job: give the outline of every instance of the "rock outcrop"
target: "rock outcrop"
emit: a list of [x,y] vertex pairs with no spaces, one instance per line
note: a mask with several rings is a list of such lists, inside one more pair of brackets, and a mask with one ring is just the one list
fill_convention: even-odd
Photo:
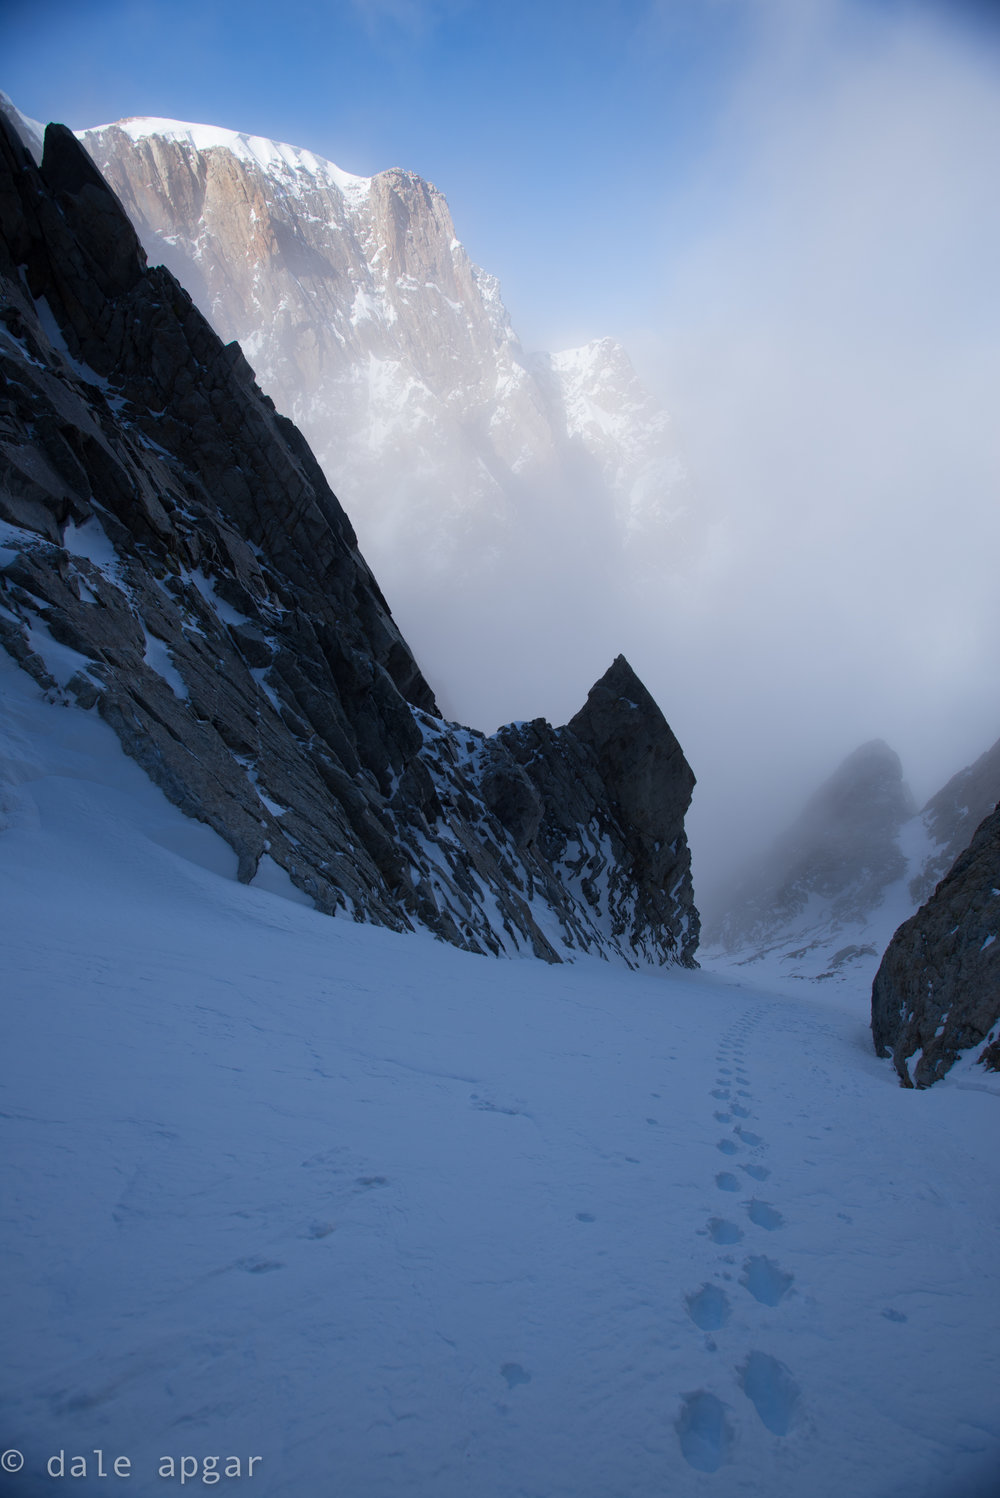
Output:
[[[632,607],[645,578],[662,606],[664,586],[682,570],[694,523],[692,494],[667,415],[641,386],[624,350],[610,338],[558,355],[531,355],[519,343],[494,278],[473,263],[458,239],[443,193],[411,172],[395,169],[360,178],[296,147],[205,126],[139,118],[81,133],[81,138],[129,212],[152,262],[166,263],[225,340],[238,339],[263,388],[303,431],[334,490],[345,498],[374,569],[423,660],[449,687],[450,700],[483,728],[520,709],[526,679],[540,700],[552,701],[567,653],[583,651],[601,659],[626,602]],[[567,597],[588,596],[587,618],[568,618]],[[443,588],[451,601],[444,612],[435,594]]]
[[[872,989],[872,1031],[876,1052],[882,1056],[890,1055],[903,1086],[925,1088],[945,1074],[962,1052],[982,1044],[1000,1019],[1000,809],[998,805],[980,824],[968,846],[925,904],[899,928],[886,950]],[[996,1043],[980,1058],[995,1070],[999,1060]]]
[[504,778],[503,805],[516,841],[529,828],[543,863],[557,869],[561,881],[578,892],[578,899],[605,910],[615,939],[648,961],[656,961],[662,929],[677,932],[679,960],[690,966],[698,943],[699,922],[693,899],[689,853],[682,825],[696,781],[660,710],[623,657],[619,657],[589,692],[587,702],[564,729],[554,730],[542,719],[501,729],[493,741],[518,765],[535,794],[530,801]]
[[683,823],[693,778],[671,732],[624,661],[616,661],[572,723],[558,730],[541,721],[487,736],[446,723],[358,548],[354,532],[302,436],[261,393],[237,344],[223,344],[167,269],[150,267],[121,205],[69,130],[49,126],[40,169],[12,130],[0,122],[0,376],[0,641],[47,692],[105,717],[130,753],[179,807],[213,827],[234,848],[243,881],[285,879],[319,909],[402,929],[419,925],[468,950],[562,958],[586,951],[624,960],[692,963],[697,936]]
[[928,802],[921,812],[921,818],[926,829],[929,851],[911,879],[909,891],[915,906],[923,902],[969,844],[974,832],[1000,799],[1000,740],[970,765],[958,772]]

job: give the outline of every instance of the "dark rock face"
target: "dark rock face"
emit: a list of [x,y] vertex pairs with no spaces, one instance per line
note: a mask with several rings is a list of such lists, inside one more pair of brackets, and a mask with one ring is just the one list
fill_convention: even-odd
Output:
[[968,845],[975,830],[1000,799],[1000,740],[972,764],[954,775],[929,801],[921,814],[934,849],[923,868],[911,879],[910,892],[915,905],[924,901]]
[[[529,806],[533,843],[545,865],[557,872],[561,883],[575,890],[582,905],[601,912],[611,939],[625,952],[649,961],[662,961],[663,932],[674,933],[671,955],[686,966],[693,965],[700,923],[694,904],[684,820],[696,780],[660,710],[621,655],[590,691],[587,702],[565,728],[554,730],[543,720],[503,727],[494,738],[522,770],[529,789],[535,790]],[[528,796],[512,798],[515,821],[525,826]]]
[[862,922],[878,905],[887,887],[905,874],[905,863],[898,839],[900,828],[916,811],[912,796],[903,779],[899,758],[884,742],[875,740],[854,751],[808,802],[797,821],[775,844],[759,865],[747,872],[723,900],[705,936],[730,951],[776,942],[801,919],[806,923],[796,935],[800,940],[814,938],[827,946],[837,931]]
[[671,732],[623,660],[617,661],[569,728],[536,724],[537,754],[514,727],[491,738],[441,722],[433,697],[357,547],[354,531],[301,436],[261,394],[238,347],[221,343],[167,270],[150,268],[119,203],[67,129],[49,126],[41,169],[0,122],[0,641],[45,690],[102,713],[130,753],[178,806],[212,826],[238,854],[240,879],[251,880],[268,857],[321,909],[402,929],[418,924],[473,952],[532,952],[553,961],[582,950],[633,960],[692,963],[697,931],[682,823],[693,780]]
[[[872,1032],[877,1055],[890,1055],[903,1086],[926,1087],[944,1075],[962,1051],[982,1043],[1000,1018],[1000,805],[979,826],[971,842],[925,904],[897,930],[884,956],[872,990]],[[983,1063],[996,1068],[996,1043],[984,1052]]]

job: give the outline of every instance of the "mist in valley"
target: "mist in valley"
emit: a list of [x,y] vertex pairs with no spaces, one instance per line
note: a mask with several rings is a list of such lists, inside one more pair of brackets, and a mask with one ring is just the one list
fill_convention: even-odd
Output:
[[523,557],[495,578],[471,535],[434,610],[398,577],[389,597],[424,654],[445,708],[482,726],[539,713],[564,722],[614,654],[623,650],[662,706],[700,780],[689,821],[698,888],[708,892],[776,834],[820,782],[859,744],[879,736],[896,748],[919,804],[1000,736],[1000,503],[1000,337],[996,265],[1000,226],[994,163],[1000,139],[1000,53],[992,33],[932,7],[870,8],[825,4],[756,6],[756,43],[681,212],[698,230],[664,260],[656,314],[620,332],[644,379],[665,401],[686,473],[658,527],[633,544],[572,497],[526,496],[518,534]]
[[699,866],[708,872],[782,819],[858,743],[881,736],[898,751],[919,802],[1000,736],[1000,599],[994,566],[1000,540],[1000,429],[995,416],[1000,377],[1000,306],[994,269],[1000,229],[994,162],[1000,139],[1000,54],[987,34],[963,30],[930,9],[859,15],[843,5],[774,8],[767,39],[732,104],[708,169],[701,215],[712,230],[671,268],[657,369],[699,487],[711,559],[689,616],[699,671],[671,696],[665,672],[655,682],[701,776],[691,827]]

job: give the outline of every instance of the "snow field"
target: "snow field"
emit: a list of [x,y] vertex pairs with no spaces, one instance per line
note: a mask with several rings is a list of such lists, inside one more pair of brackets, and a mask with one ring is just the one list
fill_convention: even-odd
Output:
[[[168,1491],[156,1474],[162,1456],[261,1455],[246,1491],[281,1498],[750,1498],[963,1498],[988,1494],[998,1460],[996,1098],[970,1084],[907,1094],[872,1053],[862,1006],[838,993],[794,998],[702,973],[629,973],[592,959],[569,967],[475,958],[433,941],[328,919],[276,895],[235,884],[231,850],[166,803],[94,715],[44,701],[27,675],[0,660],[0,907],[4,929],[7,1162],[3,1274],[5,1342],[0,1440],[27,1457],[15,1495],[62,1491],[43,1471],[50,1453],[101,1450],[131,1458],[131,1493]],[[73,1479],[73,1492],[105,1492],[111,1479]]]

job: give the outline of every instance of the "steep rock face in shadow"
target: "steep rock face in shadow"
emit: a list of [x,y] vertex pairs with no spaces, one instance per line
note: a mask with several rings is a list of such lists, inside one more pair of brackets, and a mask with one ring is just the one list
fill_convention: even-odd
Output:
[[[971,842],[925,904],[897,930],[885,953],[872,990],[872,1035],[877,1055],[891,1055],[903,1086],[927,1087],[946,1073],[961,1052],[983,1043],[1000,1018],[1000,805],[981,822]],[[995,1044],[984,1060],[996,1069],[998,1060]]]
[[958,772],[928,801],[921,814],[932,850],[911,880],[909,890],[915,905],[923,902],[969,844],[974,832],[1000,799],[1000,740],[970,765]]
[[[643,712],[644,750],[630,743],[627,719],[615,729],[613,702],[602,730],[544,727],[556,762],[572,761],[592,793],[574,801],[579,824],[558,804],[559,775],[533,775],[504,742],[445,722],[356,544],[355,534],[299,432],[261,394],[238,346],[223,345],[167,270],[150,268],[120,204],[68,130],[50,125],[40,170],[7,125],[0,125],[0,265],[4,306],[0,330],[0,641],[45,690],[102,714],[134,757],[175,803],[219,832],[237,852],[241,880],[287,879],[319,908],[403,929],[418,924],[473,952],[532,952],[553,961],[584,950],[627,961],[692,962],[696,933],[682,824],[692,777],[665,723]],[[639,827],[641,767],[649,758],[664,771],[662,808]],[[573,869],[564,868],[543,830],[557,824],[580,846]],[[672,837],[674,863],[647,850],[653,827]],[[643,690],[620,661],[609,676],[637,698]],[[607,759],[611,740],[625,747],[622,774]],[[675,885],[669,893],[655,883],[668,866]]]
[[700,923],[694,903],[684,819],[696,781],[662,713],[624,658],[620,656],[589,693],[587,702],[565,728],[554,730],[542,719],[501,728],[493,741],[523,770],[522,791],[507,790],[503,812],[516,838],[528,832],[545,864],[558,871],[560,882],[576,891],[579,902],[605,912],[614,939],[643,960],[657,961],[665,930],[675,934],[674,957],[685,965],[693,965]]

